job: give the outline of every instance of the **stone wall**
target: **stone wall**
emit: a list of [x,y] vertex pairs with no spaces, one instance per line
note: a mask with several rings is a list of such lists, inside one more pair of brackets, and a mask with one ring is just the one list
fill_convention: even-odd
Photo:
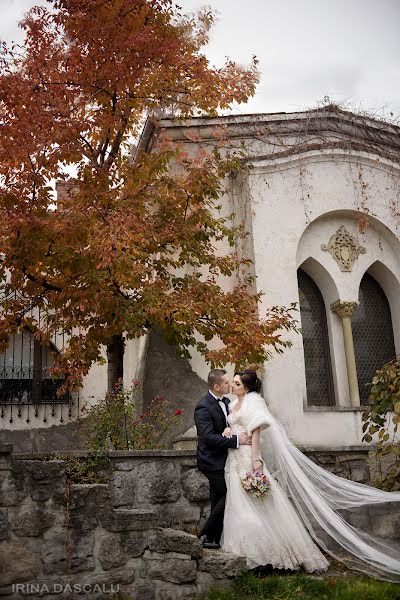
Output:
[[[208,513],[208,482],[197,470],[194,451],[144,451],[112,453],[107,484],[68,484],[65,475],[65,462],[57,460],[45,460],[45,455],[12,455],[10,446],[3,444],[0,449],[0,597],[19,600],[23,598],[51,600],[62,597],[68,599],[77,598],[82,589],[89,598],[110,598],[117,589],[134,600],[166,600],[192,597],[207,590],[212,585],[226,585],[245,568],[245,562],[220,552],[203,550],[196,536]],[[370,479],[365,452],[351,453],[342,450],[332,451],[310,448],[307,453],[317,462],[336,473],[364,481]],[[384,537],[400,540],[400,508],[394,504],[388,509],[367,509],[348,516],[349,521]]]
[[57,460],[47,461],[38,456],[11,455],[11,446],[2,445],[0,453],[0,596],[17,600],[28,597],[32,599],[75,598],[84,591],[90,599],[110,597],[117,590],[136,600],[164,600],[191,597],[206,590],[212,585],[226,585],[245,568],[245,560],[210,551],[204,551],[195,534],[207,514],[208,496],[207,481],[196,471],[194,458],[184,452],[147,452],[131,454],[117,453],[113,456],[109,484],[66,484],[65,463]]

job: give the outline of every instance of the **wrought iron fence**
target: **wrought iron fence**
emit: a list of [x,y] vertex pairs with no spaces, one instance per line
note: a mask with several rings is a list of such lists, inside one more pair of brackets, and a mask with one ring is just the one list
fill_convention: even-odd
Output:
[[64,380],[52,378],[51,371],[54,360],[54,354],[64,347],[65,341],[64,333],[54,337],[54,343],[49,346],[42,346],[28,330],[10,337],[9,344],[5,352],[0,353],[0,421],[7,421],[12,424],[15,419],[24,419],[27,423],[31,422],[32,417],[41,418],[45,424],[50,417],[58,417],[61,422],[72,416],[73,408],[79,409],[79,395],[69,393],[59,394],[58,391]]

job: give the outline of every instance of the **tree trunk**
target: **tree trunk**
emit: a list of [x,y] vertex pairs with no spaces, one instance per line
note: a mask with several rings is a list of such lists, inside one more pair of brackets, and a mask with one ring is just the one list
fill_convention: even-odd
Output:
[[123,379],[123,363],[125,342],[122,334],[112,336],[107,347],[108,373],[108,391],[110,392],[114,390],[117,382]]

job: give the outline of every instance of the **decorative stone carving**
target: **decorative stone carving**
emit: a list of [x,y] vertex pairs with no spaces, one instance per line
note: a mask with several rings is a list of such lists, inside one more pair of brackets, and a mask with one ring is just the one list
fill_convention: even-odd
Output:
[[342,271],[351,271],[354,263],[360,254],[366,253],[366,248],[360,245],[357,239],[350,234],[343,225],[342,225],[330,239],[328,244],[322,244],[321,249],[330,252],[332,256],[337,262]]
[[335,313],[341,318],[346,317],[351,317],[355,308],[359,306],[359,301],[341,301],[339,300],[332,304],[331,305],[331,310]]

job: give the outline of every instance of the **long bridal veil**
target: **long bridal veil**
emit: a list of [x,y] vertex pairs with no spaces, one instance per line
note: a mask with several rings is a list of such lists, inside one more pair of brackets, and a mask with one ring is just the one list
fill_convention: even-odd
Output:
[[390,581],[400,582],[400,545],[393,540],[382,539],[348,523],[340,512],[353,511],[361,507],[394,502],[400,502],[400,492],[387,492],[339,477],[317,465],[294,446],[290,441],[280,423],[270,414],[272,424],[261,432],[261,450],[269,470],[286,492],[294,504],[302,521],[315,541],[323,550],[349,567],[363,572],[373,577]]

